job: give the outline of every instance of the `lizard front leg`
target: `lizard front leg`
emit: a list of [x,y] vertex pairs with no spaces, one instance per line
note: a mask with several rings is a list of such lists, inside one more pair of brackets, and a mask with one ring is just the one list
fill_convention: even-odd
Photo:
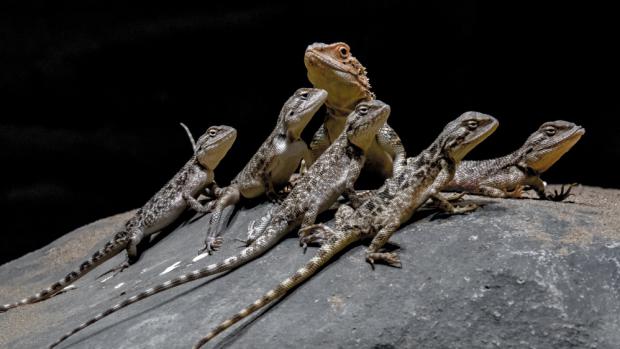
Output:
[[206,213],[210,212],[213,208],[212,201],[206,206],[203,206],[197,199],[193,197],[189,191],[182,192],[182,196],[185,201],[190,208],[197,212],[202,213]]
[[358,208],[362,203],[363,196],[358,196],[358,195],[354,188],[354,185],[361,172],[363,165],[363,161],[355,161],[350,165],[345,182],[345,189],[343,194],[348,200],[349,198],[350,203],[353,208]]
[[327,130],[324,124],[322,124],[314,135],[310,144],[310,162],[305,164],[309,168],[318,158],[329,146],[331,142]]
[[295,186],[301,177],[306,173],[312,162],[312,154],[307,147],[303,154],[303,158],[300,164],[299,169],[299,173],[293,173],[290,178],[287,186],[285,187],[284,192],[288,194]]
[[533,177],[528,178],[527,183],[532,189],[534,189],[540,199],[545,200],[558,201],[562,201],[569,197],[571,193],[572,188],[576,186],[576,183],[569,184],[566,191],[563,184],[559,193],[556,189],[553,194],[546,194],[546,183],[536,176],[531,176]]
[[391,156],[393,161],[392,164],[393,167],[392,172],[393,177],[397,176],[407,165],[406,151],[399,136],[389,125],[385,124],[377,134],[376,139],[381,148]]
[[556,190],[554,190],[554,194],[548,194],[546,198],[547,200],[556,201],[562,201],[569,197],[570,195],[574,195],[571,192],[572,188],[576,187],[579,183],[570,183],[572,184],[568,184],[568,188],[566,191],[564,183],[561,187],[560,192]]
[[223,194],[223,188],[219,187],[217,183],[214,181],[204,189],[204,194],[208,199],[213,200],[217,199],[219,197]]

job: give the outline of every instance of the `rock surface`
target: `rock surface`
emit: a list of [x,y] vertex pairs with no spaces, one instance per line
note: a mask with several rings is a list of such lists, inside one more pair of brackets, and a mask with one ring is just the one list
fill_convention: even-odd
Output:
[[[575,203],[559,203],[534,200],[500,200],[467,196],[468,201],[483,203],[484,207],[469,215],[437,218],[428,211],[417,214],[392,240],[401,247],[402,270],[379,265],[373,272],[363,257],[363,245],[353,246],[307,282],[270,308],[252,316],[221,335],[206,347],[259,348],[321,347],[345,348],[619,348],[620,341],[620,191],[581,186],[571,198]],[[313,248],[304,255],[292,235],[265,256],[244,267],[220,277],[213,277],[193,282],[155,296],[119,311],[67,340],[60,348],[188,348],[213,327],[254,300],[299,267],[313,255]],[[222,251],[191,263],[201,243],[207,217],[196,216],[146,249],[138,263],[116,277],[96,280],[97,275],[121,262],[125,256],[118,256],[75,283],[77,288],[44,302],[19,308],[0,315],[0,348],[41,348],[102,310],[135,293],[178,274],[223,259],[239,250],[234,238],[244,238],[248,222],[267,211],[269,204],[239,210],[231,220]],[[46,247],[0,267],[0,302],[13,301],[36,292],[62,276],[105,242],[130,214],[126,213],[95,222],[70,233]]]

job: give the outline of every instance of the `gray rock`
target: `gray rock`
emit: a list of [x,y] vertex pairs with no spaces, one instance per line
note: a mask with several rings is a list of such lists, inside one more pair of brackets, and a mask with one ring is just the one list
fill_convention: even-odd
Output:
[[[620,191],[583,187],[576,190],[575,203],[559,203],[534,200],[501,200],[473,197],[467,199],[485,205],[470,215],[438,218],[429,211],[421,212],[392,239],[401,248],[402,270],[379,265],[373,272],[363,258],[363,245],[353,246],[308,281],[279,302],[228,330],[206,347],[262,348],[315,347],[345,348],[619,348],[620,341]],[[213,327],[257,298],[299,267],[313,255],[314,248],[304,255],[292,235],[262,258],[228,274],[196,281],[155,296],[115,313],[66,341],[61,348],[188,348]],[[0,348],[42,348],[100,311],[135,293],[180,273],[223,259],[239,250],[239,244],[231,239],[244,237],[248,222],[266,212],[268,205],[264,204],[238,211],[231,220],[223,249],[214,255],[192,263],[202,239],[207,217],[196,217],[148,247],[137,264],[113,278],[96,280],[97,275],[122,261],[123,256],[118,256],[77,282],[74,289],[47,301],[0,314]],[[99,221],[72,232],[46,247],[0,267],[0,302],[13,301],[37,291],[59,278],[107,240],[127,217],[128,213]],[[178,268],[162,275],[165,270],[178,263]]]

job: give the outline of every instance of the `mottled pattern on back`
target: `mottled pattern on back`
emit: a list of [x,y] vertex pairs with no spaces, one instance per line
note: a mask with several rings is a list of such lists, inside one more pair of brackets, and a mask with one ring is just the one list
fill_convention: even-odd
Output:
[[57,294],[64,288],[104,262],[122,251],[127,250],[127,260],[114,270],[121,271],[137,260],[139,256],[137,247],[143,238],[163,228],[179,217],[182,212],[189,206],[198,210],[203,208],[195,198],[206,185],[213,181],[213,170],[231,147],[236,138],[236,129],[223,125],[210,127],[205,134],[201,136],[195,148],[194,154],[175,176],[126,222],[124,229],[114,235],[114,237],[88,259],[79,265],[79,268],[70,272],[62,279],[31,297],[25,298],[15,303],[6,304],[0,307],[0,313],[15,307],[44,300]]
[[[194,155],[182,168],[176,175],[136,212],[134,216],[126,223],[125,227],[129,232],[136,228],[142,228],[150,226],[167,214],[172,209],[176,209],[175,205],[182,199],[179,188],[186,188],[193,183],[196,178],[202,175],[206,175],[203,168],[198,165]],[[214,178],[207,178],[207,182],[211,182]]]

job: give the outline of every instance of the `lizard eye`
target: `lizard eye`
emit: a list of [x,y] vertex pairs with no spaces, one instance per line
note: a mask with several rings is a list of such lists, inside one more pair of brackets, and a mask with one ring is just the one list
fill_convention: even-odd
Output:
[[339,49],[339,52],[342,58],[347,58],[349,53],[347,48],[343,46],[342,45]]
[[369,108],[367,106],[363,105],[357,108],[357,112],[362,115],[366,115],[368,112]]
[[557,131],[556,130],[554,127],[548,127],[544,129],[545,134],[550,137],[555,135]]
[[467,127],[471,130],[473,130],[477,128],[479,124],[478,121],[474,120],[468,120],[467,123]]
[[300,96],[303,100],[307,100],[307,99],[309,95],[309,94],[307,91],[302,93],[301,92]]
[[213,137],[217,135],[217,130],[215,129],[209,129],[208,133],[209,135],[209,136]]

